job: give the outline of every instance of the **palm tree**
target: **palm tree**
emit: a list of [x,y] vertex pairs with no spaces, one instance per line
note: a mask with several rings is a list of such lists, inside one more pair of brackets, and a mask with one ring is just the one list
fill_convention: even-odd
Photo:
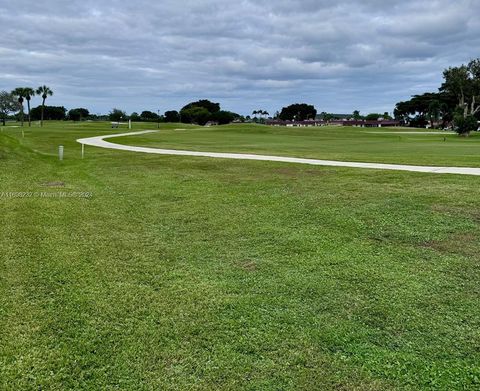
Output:
[[24,89],[23,87],[25,99],[27,100],[28,114],[29,127],[31,127],[31,123],[30,106],[30,102],[31,98],[35,95],[35,90],[29,87],[25,87]]
[[262,113],[263,116],[264,114],[267,118],[269,115],[269,113],[268,112],[264,110]]
[[255,118],[258,113],[257,109],[256,111],[255,109],[252,113],[252,114]]
[[48,96],[52,96],[53,95],[53,91],[47,86],[43,85],[43,86],[38,87],[36,91],[36,94],[41,96],[42,98],[41,117],[41,125],[43,128],[44,113],[45,101]]
[[19,87],[15,89],[10,93],[16,97],[20,107],[20,115],[21,125],[23,128],[24,124],[24,108],[23,104],[25,95],[24,88]]

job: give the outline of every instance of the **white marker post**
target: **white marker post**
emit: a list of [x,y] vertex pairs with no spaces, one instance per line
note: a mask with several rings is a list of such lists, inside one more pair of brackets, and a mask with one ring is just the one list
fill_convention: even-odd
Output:
[[85,144],[82,143],[81,146],[81,158],[84,159],[84,156]]
[[130,130],[132,129],[132,123],[130,118],[129,121],[128,125]]
[[64,146],[62,145],[60,145],[58,150],[59,156],[59,160],[62,161],[63,161],[64,151]]

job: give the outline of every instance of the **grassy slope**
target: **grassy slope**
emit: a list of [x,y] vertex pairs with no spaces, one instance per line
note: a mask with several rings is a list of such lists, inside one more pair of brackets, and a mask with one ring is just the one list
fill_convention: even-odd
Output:
[[[433,175],[179,157],[162,157],[87,148],[87,159],[81,162],[75,138],[111,132],[106,126],[61,124],[29,133],[20,146],[17,128],[0,133],[0,191],[91,192],[92,198],[0,198],[0,389],[216,389],[477,389],[480,375],[479,245],[478,241],[480,178],[450,175]],[[61,164],[52,155],[60,142],[66,146],[66,160]],[[66,187],[52,188],[48,183],[64,181]]]
[[[200,128],[181,131],[169,129],[158,134],[151,134],[118,139],[114,142],[136,145],[211,151],[268,153],[278,155],[339,160],[374,162],[471,166],[480,167],[480,134],[474,134],[468,139],[448,134],[406,134],[398,133],[409,129],[327,127],[317,128],[284,128],[250,125],[235,125],[212,128]],[[372,133],[373,132],[393,132],[392,134]]]

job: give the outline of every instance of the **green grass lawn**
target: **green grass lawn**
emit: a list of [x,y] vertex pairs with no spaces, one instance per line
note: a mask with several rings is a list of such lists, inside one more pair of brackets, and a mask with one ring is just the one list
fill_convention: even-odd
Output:
[[[310,166],[293,164],[140,154],[86,147],[86,158],[81,160],[77,138],[120,132],[105,123],[52,123],[41,129],[33,126],[22,139],[20,128],[7,127],[0,134],[0,390],[477,390],[480,386],[480,243],[480,177]],[[205,129],[181,125],[162,125],[162,133],[121,139],[114,142],[201,150],[251,152],[335,159],[480,166],[480,137],[474,135],[468,139],[446,136],[370,134],[361,129],[291,129],[241,125]],[[59,144],[65,145],[65,161],[59,162],[55,153]],[[143,129],[155,128],[157,124],[142,124]]]
[[364,128],[342,127],[300,128],[272,127],[248,124],[237,124],[226,126],[206,128],[190,128],[177,124],[175,128],[164,129],[159,133],[128,137],[114,140],[119,143],[155,147],[221,152],[252,152],[252,153],[349,161],[437,165],[450,165],[480,167],[480,133],[474,133],[467,139],[445,132],[430,134],[420,130],[417,134],[406,134],[401,132],[412,132],[412,128]]

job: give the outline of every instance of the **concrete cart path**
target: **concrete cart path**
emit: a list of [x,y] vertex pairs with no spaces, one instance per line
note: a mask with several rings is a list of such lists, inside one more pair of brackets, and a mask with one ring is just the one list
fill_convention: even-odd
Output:
[[377,134],[389,134],[396,135],[400,134],[419,135],[452,135],[456,134],[455,132],[435,131],[362,131],[362,133]]
[[390,164],[336,161],[277,156],[237,153],[202,152],[185,150],[163,149],[125,145],[112,143],[104,140],[111,138],[129,136],[158,132],[158,130],[147,130],[145,131],[133,132],[84,138],[76,140],[81,144],[103,148],[119,150],[154,154],[203,157],[228,159],[251,160],[281,162],[323,166],[344,167],[371,169],[391,170],[443,174],[449,174],[472,175],[480,176],[480,168],[462,167],[417,166],[413,165]]

